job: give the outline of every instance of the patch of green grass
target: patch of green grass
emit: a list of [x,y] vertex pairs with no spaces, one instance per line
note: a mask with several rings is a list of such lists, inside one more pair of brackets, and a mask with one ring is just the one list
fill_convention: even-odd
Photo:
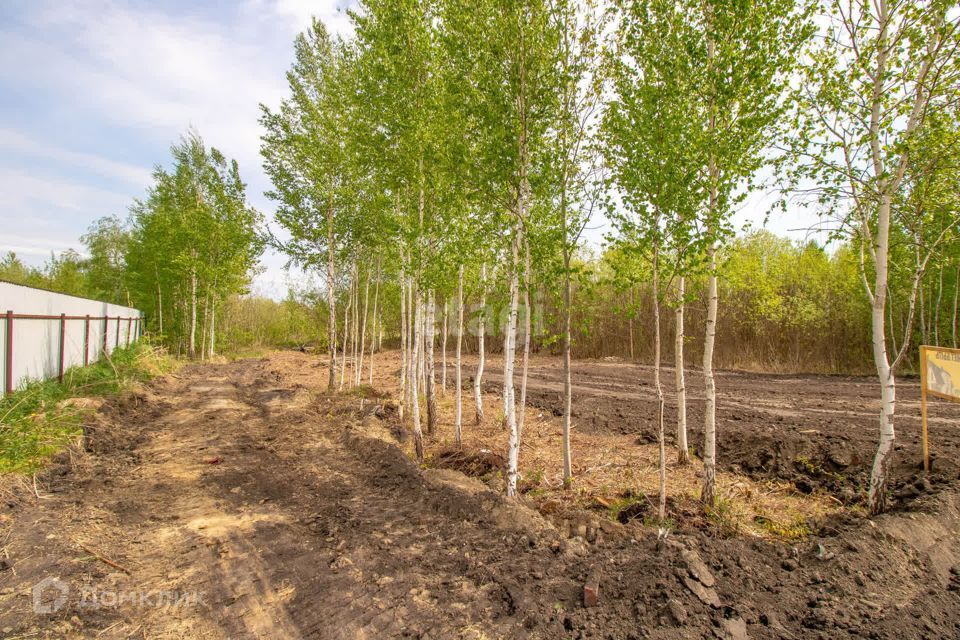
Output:
[[788,541],[799,541],[805,538],[811,534],[811,530],[804,518],[798,515],[793,517],[790,521],[785,523],[762,515],[754,516],[754,522],[764,530],[776,537]]
[[159,349],[143,341],[130,347],[114,351],[110,356],[86,367],[74,367],[65,372],[63,385],[56,380],[35,381],[0,399],[0,473],[33,473],[43,466],[49,458],[74,441],[80,435],[84,414],[92,410],[81,403],[67,402],[73,398],[85,398],[113,395],[174,368],[174,361]]
[[741,526],[736,514],[732,500],[724,497],[716,497],[714,503],[713,507],[707,510],[707,515],[708,519],[716,528],[719,535],[724,538],[729,538],[734,537],[739,534],[741,530]]
[[637,494],[630,493],[622,497],[610,501],[608,509],[610,520],[619,521],[621,512],[628,508],[638,504],[644,503],[648,500],[642,492]]
[[543,469],[537,468],[539,469],[529,470],[523,473],[518,483],[518,491],[521,493],[525,493],[529,494],[541,488],[545,475]]

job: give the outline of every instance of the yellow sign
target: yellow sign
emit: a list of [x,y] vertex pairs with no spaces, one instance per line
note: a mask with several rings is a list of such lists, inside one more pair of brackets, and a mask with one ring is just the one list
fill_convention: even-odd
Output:
[[924,464],[925,471],[930,472],[929,457],[927,415],[927,395],[960,402],[960,349],[952,349],[940,347],[920,346],[922,432]]
[[921,349],[921,381],[923,388],[927,393],[946,399],[960,401],[960,349],[952,349],[924,346]]

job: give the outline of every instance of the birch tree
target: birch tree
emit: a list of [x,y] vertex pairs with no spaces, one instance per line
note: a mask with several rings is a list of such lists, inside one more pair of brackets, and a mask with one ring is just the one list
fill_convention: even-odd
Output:
[[475,126],[469,133],[476,141],[477,157],[481,160],[478,187],[483,195],[499,206],[500,227],[509,258],[507,272],[509,309],[505,331],[503,400],[506,426],[509,432],[507,482],[507,494],[515,496],[520,448],[514,378],[515,356],[524,236],[532,208],[534,178],[555,107],[558,83],[557,60],[560,32],[551,16],[552,5],[541,0],[501,3],[491,0],[470,1],[452,0],[444,4],[441,16],[449,57],[459,76],[465,80],[456,86]]
[[735,204],[741,201],[753,186],[756,173],[767,161],[763,153],[777,138],[777,127],[785,111],[785,95],[801,47],[811,34],[807,8],[793,0],[711,0],[688,8],[690,19],[700,38],[693,52],[700,71],[694,77],[701,116],[699,121],[704,129],[703,145],[697,148],[705,172],[706,201],[699,220],[708,276],[707,315],[704,339],[703,368],[705,391],[702,504],[709,510],[714,504],[716,464],[716,391],[713,362],[718,312],[717,252],[732,232],[730,219]]
[[[619,4],[617,43],[611,63],[613,97],[604,119],[604,143],[621,204],[610,212],[626,249],[640,252],[649,262],[652,291],[654,338],[654,383],[658,404],[657,413],[660,479],[659,518],[665,519],[666,474],[663,391],[661,381],[661,291],[684,262],[691,243],[690,221],[695,218],[701,192],[701,158],[695,151],[703,148],[697,115],[699,107],[691,83],[697,72],[696,60],[688,54],[696,40],[683,6],[663,0]],[[680,459],[685,459],[686,445],[685,424],[678,421],[677,447],[681,448]],[[681,355],[677,379],[679,404],[683,379]]]
[[337,362],[336,291],[339,279],[337,255],[343,240],[343,227],[336,213],[347,198],[347,157],[343,132],[347,115],[345,80],[347,61],[343,45],[332,39],[321,22],[314,20],[311,27],[295,39],[295,61],[287,76],[290,94],[275,112],[261,104],[263,133],[261,150],[265,170],[274,187],[266,195],[277,203],[276,223],[289,234],[289,239],[275,242],[290,258],[291,262],[323,274],[327,300],[328,336],[328,388],[332,390],[336,384]]
[[917,245],[903,341],[895,351],[888,348],[892,332],[886,317],[891,271],[891,239],[899,232],[918,227],[918,209],[899,205],[906,202],[907,173],[927,126],[954,104],[958,77],[958,23],[956,3],[897,0],[872,2],[853,0],[826,4],[817,46],[810,49],[798,92],[794,123],[797,133],[787,158],[792,170],[787,174],[796,190],[812,197],[826,215],[839,220],[839,233],[860,245],[862,283],[871,305],[871,326],[874,364],[880,385],[881,404],[878,447],[872,467],[868,500],[871,514],[885,510],[888,475],[895,443],[896,370],[908,352],[915,304],[925,268],[948,231],[944,229]]

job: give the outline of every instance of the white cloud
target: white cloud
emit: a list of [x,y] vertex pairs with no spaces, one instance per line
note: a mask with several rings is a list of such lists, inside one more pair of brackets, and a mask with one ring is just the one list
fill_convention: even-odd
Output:
[[346,36],[352,32],[352,26],[346,12],[343,7],[356,4],[352,1],[344,2],[331,1],[321,2],[314,0],[248,0],[244,10],[254,15],[265,12],[274,14],[284,19],[289,29],[294,33],[301,32],[310,26],[312,17],[320,19],[331,33]]
[[76,167],[89,170],[104,177],[116,179],[142,187],[148,184],[151,179],[151,171],[147,168],[114,161],[95,154],[68,150],[47,144],[12,129],[0,129],[0,150],[6,154],[13,153],[34,156],[64,163]]
[[[0,25],[0,89],[11,96],[44,97],[43,108],[38,113],[18,112],[16,128],[0,128],[0,159],[8,168],[0,167],[0,216],[5,246],[38,255],[62,248],[38,238],[13,240],[8,233],[57,236],[78,232],[99,216],[123,212],[150,182],[149,167],[168,160],[165,148],[192,125],[208,142],[239,162],[252,199],[269,217],[272,207],[261,194],[270,186],[260,167],[260,102],[275,107],[287,92],[285,73],[292,62],[293,35],[307,28],[314,14],[334,33],[345,35],[352,30],[346,12],[337,8],[355,3],[347,0],[254,0],[170,10],[159,4],[130,4],[117,0],[91,0],[81,3],[38,2],[20,5],[17,17]],[[275,295],[281,294],[286,277],[280,256],[265,256],[266,271],[257,280]],[[98,142],[70,146],[55,141],[56,129],[25,126],[37,115],[68,129],[66,139]],[[139,167],[110,159],[108,149],[122,146],[125,159],[148,150]],[[39,172],[27,172],[12,161],[20,155],[41,168]],[[90,173],[104,177],[94,187],[83,182]]]
[[96,217],[124,212],[133,199],[130,195],[90,186],[73,180],[50,176],[44,176],[15,169],[0,167],[0,211],[5,219],[27,223],[38,223],[38,211],[58,209],[92,214]]

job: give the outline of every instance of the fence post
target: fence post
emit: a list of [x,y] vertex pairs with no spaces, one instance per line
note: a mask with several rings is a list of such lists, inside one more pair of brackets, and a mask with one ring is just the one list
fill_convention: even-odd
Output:
[[131,333],[133,316],[130,317],[128,317],[128,328],[126,336],[126,344],[129,348],[129,346],[131,342]]
[[89,337],[90,317],[88,313],[84,320],[84,356],[83,365],[87,366],[89,362]]
[[107,350],[108,344],[108,330],[109,316],[104,315],[103,320],[104,322],[103,327],[102,350],[102,355],[106,356],[108,352]]
[[118,315],[116,318],[117,324],[116,328],[114,348],[116,349],[119,348],[120,323],[121,317]]
[[5,392],[8,394],[13,392],[13,311],[9,309],[6,313],[6,327],[5,331],[6,335],[5,358]]
[[58,381],[62,384],[64,380],[65,350],[65,325],[66,327],[65,313],[61,313],[59,326],[60,330],[59,341],[58,370]]

